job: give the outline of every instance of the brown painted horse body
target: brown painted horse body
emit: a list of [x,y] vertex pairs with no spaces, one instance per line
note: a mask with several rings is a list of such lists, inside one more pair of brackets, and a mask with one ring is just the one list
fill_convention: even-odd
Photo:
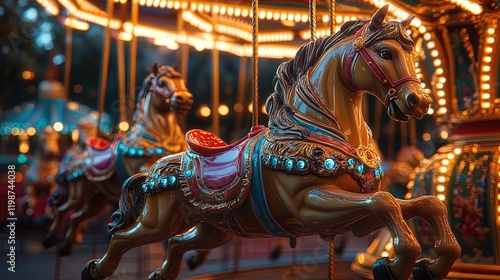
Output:
[[[147,170],[155,161],[164,156],[185,150],[186,145],[177,119],[178,115],[184,115],[190,109],[193,102],[192,94],[187,91],[180,73],[168,66],[157,67],[155,64],[153,71],[145,80],[139,96],[131,127],[125,136],[114,141],[110,146],[108,140],[92,137],[87,143],[94,142],[93,147],[87,147],[83,153],[75,155],[67,165],[61,167],[58,173],[58,182],[67,194],[67,200],[62,202],[59,197],[54,204],[54,219],[43,243],[45,247],[53,246],[57,240],[57,235],[62,231],[65,217],[71,209],[78,211],[70,217],[70,226],[58,248],[58,254],[62,256],[70,254],[72,245],[75,241],[75,232],[78,226],[82,221],[97,215],[103,211],[109,198],[117,200],[121,192],[121,183],[133,174]],[[91,153],[97,153],[103,147],[109,148],[109,152],[114,154],[115,163],[108,165],[101,169],[95,166],[89,167],[88,163],[91,159]]]
[[[371,147],[371,133],[364,121],[361,106],[361,94],[367,91],[385,102],[389,116],[400,121],[407,121],[409,117],[421,118],[428,108],[431,100],[416,78],[412,53],[413,44],[404,27],[410,22],[384,22],[387,6],[377,12],[370,21],[351,22],[344,25],[339,33],[302,46],[294,59],[281,65],[274,80],[275,91],[268,100],[269,128],[255,127],[247,137],[234,144],[227,146],[210,133],[197,131],[185,135],[189,141],[187,152],[163,158],[154,164],[147,174],[137,174],[124,183],[119,210],[113,216],[112,237],[106,253],[101,259],[88,262],[82,272],[82,279],[103,279],[113,274],[123,253],[133,247],[169,239],[167,258],[162,268],[150,275],[150,279],[175,279],[179,272],[183,253],[189,250],[212,249],[228,242],[236,235],[251,238],[278,236],[289,237],[293,242],[297,237],[318,234],[326,238],[349,231],[358,236],[367,236],[386,226],[395,240],[395,255],[394,259],[382,258],[374,264],[374,279],[408,279],[413,272],[414,279],[443,279],[460,252],[460,248],[447,223],[447,213],[444,204],[432,195],[405,201],[396,199],[390,193],[378,191],[381,178],[380,160]],[[423,259],[417,262],[420,246],[405,221],[418,215],[426,220],[434,230],[436,260]],[[370,65],[375,63],[382,69],[387,79],[377,77]],[[372,57],[361,59],[363,49]],[[194,226],[192,230],[181,236],[176,236]]]

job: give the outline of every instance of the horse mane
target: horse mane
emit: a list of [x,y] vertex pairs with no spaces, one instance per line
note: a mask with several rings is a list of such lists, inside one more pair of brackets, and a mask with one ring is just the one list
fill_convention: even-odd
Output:
[[137,95],[135,110],[133,117],[132,123],[139,119],[143,116],[144,110],[142,103],[142,101],[147,95],[151,90],[153,80],[161,76],[166,76],[172,78],[182,78],[182,75],[173,67],[165,65],[158,67],[156,63],[152,66],[152,71],[144,80],[141,88]]
[[[321,98],[310,85],[307,78],[308,71],[323,55],[327,51],[346,37],[354,35],[362,26],[369,22],[369,20],[359,20],[355,21],[349,21],[342,25],[340,31],[334,34],[310,42],[301,46],[297,52],[294,58],[280,65],[273,80],[274,93],[266,100],[266,108],[269,115],[269,120],[268,125],[273,135],[282,138],[307,138],[311,135],[308,128],[302,125],[298,125],[291,105],[289,96],[293,92],[320,115],[326,120],[337,123],[336,119],[331,109],[326,106]],[[388,39],[396,39],[401,45],[404,50],[410,52],[414,50],[414,42],[408,34],[404,25],[397,21],[383,22],[379,29],[372,31],[367,31],[365,38],[365,47],[369,47],[378,41]]]

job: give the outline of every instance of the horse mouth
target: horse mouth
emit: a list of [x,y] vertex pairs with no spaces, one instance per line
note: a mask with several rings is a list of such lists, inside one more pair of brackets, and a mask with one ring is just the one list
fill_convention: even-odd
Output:
[[177,106],[179,107],[175,107],[175,109],[178,113],[178,114],[182,115],[186,115],[191,108],[191,106]]
[[388,109],[387,107],[389,117],[390,117],[394,120],[401,122],[407,122],[409,119],[408,115],[404,114],[398,105],[393,99],[389,104]]

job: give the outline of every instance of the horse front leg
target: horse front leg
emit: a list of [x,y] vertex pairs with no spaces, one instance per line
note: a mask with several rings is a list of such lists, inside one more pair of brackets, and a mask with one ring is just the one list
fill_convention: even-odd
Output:
[[64,203],[60,204],[56,204],[52,205],[53,220],[48,231],[45,235],[43,239],[42,244],[44,248],[49,248],[57,244],[58,235],[62,233],[65,223],[67,217],[71,210],[80,209],[84,203],[85,198],[84,194],[86,190],[84,185],[82,181],[77,181],[70,184],[69,189],[69,194],[67,199]]
[[[438,257],[437,260],[422,259],[418,261],[414,269],[413,274],[413,279],[440,279],[445,278],[454,262],[460,254],[461,250],[460,246],[452,232],[448,222],[448,216],[446,208],[443,202],[442,202],[434,196],[424,196],[408,200],[395,199],[400,207],[405,221],[416,217],[420,217],[430,225],[435,238],[435,252]],[[351,227],[358,237],[368,235],[383,227],[383,222],[373,218],[367,218],[373,221],[369,223],[360,222],[353,224]]]
[[406,279],[410,277],[414,264],[421,251],[420,246],[411,230],[404,220],[401,209],[395,199],[390,193],[382,192],[365,194],[348,192],[332,186],[309,188],[305,193],[301,193],[303,203],[298,210],[299,217],[306,228],[317,229],[320,233],[325,230],[342,231],[350,227],[355,235],[357,235],[356,229],[365,225],[374,224],[376,219],[381,227],[387,227],[395,241],[394,248],[396,255],[392,260],[388,259],[378,260],[374,266],[374,274],[375,280]]
[[69,227],[66,233],[64,240],[59,244],[57,252],[59,256],[67,256],[71,254],[72,248],[76,240],[78,229],[82,221],[89,219],[101,213],[104,209],[107,203],[105,195],[101,194],[95,194],[88,202],[81,207],[81,210],[71,215],[69,223]]
[[434,251],[438,257],[436,260],[422,259],[417,262],[413,272],[413,277],[415,280],[436,279],[443,279],[448,273],[456,259],[460,256],[461,249],[459,244],[451,230],[448,221],[448,215],[446,207],[444,203],[434,196],[422,196],[414,199],[406,200],[402,200],[396,199],[401,208],[405,219],[409,219],[418,216],[428,223],[431,228],[435,238]]

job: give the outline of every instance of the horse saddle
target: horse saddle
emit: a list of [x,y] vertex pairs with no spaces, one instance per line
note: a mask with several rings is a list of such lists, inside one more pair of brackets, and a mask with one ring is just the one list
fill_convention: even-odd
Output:
[[95,137],[89,137],[86,142],[85,159],[85,173],[90,181],[101,181],[109,179],[113,175],[115,168],[115,162],[116,164],[114,149],[115,145],[111,142],[103,138]]
[[188,185],[185,195],[199,202],[194,204],[200,206],[200,210],[215,214],[225,212],[233,209],[241,204],[246,196],[246,191],[249,185],[250,167],[245,161],[248,156],[247,146],[252,138],[257,134],[262,131],[263,127],[255,127],[252,131],[243,138],[232,144],[228,145],[216,135],[210,132],[197,129],[186,132],[186,139],[188,146],[188,150],[185,154],[183,161],[183,165]]

